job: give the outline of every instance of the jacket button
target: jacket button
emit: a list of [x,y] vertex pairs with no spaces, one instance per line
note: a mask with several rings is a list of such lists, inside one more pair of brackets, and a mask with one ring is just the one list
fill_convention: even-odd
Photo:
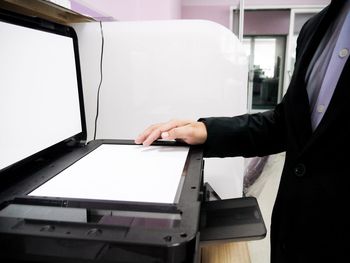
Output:
[[299,164],[297,164],[294,169],[294,174],[299,177],[301,177],[305,175],[306,169],[305,165],[301,163]]
[[285,242],[282,242],[281,244],[281,248],[283,252],[286,252],[287,250],[287,246]]

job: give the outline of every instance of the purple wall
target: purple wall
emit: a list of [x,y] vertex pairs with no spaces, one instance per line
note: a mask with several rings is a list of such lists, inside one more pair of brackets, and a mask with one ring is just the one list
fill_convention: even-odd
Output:
[[183,6],[182,9],[182,19],[199,19],[210,20],[218,23],[228,28],[229,28],[229,26],[230,8],[226,6]]
[[71,1],[71,9],[81,14],[89,16],[94,18],[97,20],[105,21],[108,20],[114,20],[113,18],[107,15],[100,13],[96,10],[94,8],[90,8],[84,5],[79,2],[75,1]]
[[[92,16],[102,20],[109,20],[113,19],[122,21],[143,20],[186,19],[201,19],[214,21],[230,29],[230,9],[238,5],[239,0],[144,0],[100,0],[96,1],[88,0],[71,0],[72,9],[78,12]],[[272,14],[265,10],[266,14],[252,14],[246,11],[245,22],[245,31],[249,34],[270,34],[272,27],[275,34],[287,34],[286,26],[289,22],[289,14],[281,12]],[[331,0],[267,0],[263,1],[259,0],[245,0],[245,7],[254,6],[292,6],[301,5],[305,6],[312,5],[327,5]]]
[[[288,34],[289,26],[289,11],[265,11],[253,12],[245,11],[245,24],[244,33],[252,35],[257,34]],[[230,29],[230,7],[226,6],[182,6],[182,19],[201,19],[210,20],[218,23]]]
[[246,11],[244,19],[244,34],[247,35],[287,35],[289,32],[289,23],[290,11],[276,11],[270,10],[272,11]]
[[[331,0],[263,0],[265,1],[259,0],[245,0],[245,5],[248,6],[258,6],[285,5],[289,6],[298,5],[324,5],[328,4]],[[239,0],[182,0],[182,4],[185,5],[200,5],[204,6],[213,5],[238,6]]]
[[96,17],[96,12],[98,17],[105,17],[106,15],[112,17],[116,20],[124,21],[147,20],[181,19],[181,0],[110,0],[88,1],[71,0],[73,10],[79,12],[90,14],[88,10],[91,10],[91,16]]
[[247,5],[254,6],[260,5],[258,6],[267,5],[286,5],[290,6],[297,5],[326,5],[331,2],[329,1],[331,0],[267,0],[263,1],[259,0],[245,0],[245,4]]
[[[231,7],[237,7],[239,0],[182,0],[182,18],[187,19],[205,19],[217,22],[229,28],[230,26],[230,11]],[[285,24],[289,22],[289,14],[287,14],[288,18],[284,17],[283,13],[279,14],[275,13],[273,20],[265,21],[266,17],[262,18],[258,15],[248,14],[246,17],[245,26],[248,26],[247,31],[252,33],[253,31],[270,32],[269,27],[272,27],[274,31],[285,34]],[[245,0],[245,7],[253,6],[266,7],[275,6],[284,6],[288,7],[293,6],[308,6],[327,5],[331,0],[267,0],[263,1],[259,0]],[[282,24],[274,24],[273,21],[278,21]],[[251,25],[255,23],[256,29]]]

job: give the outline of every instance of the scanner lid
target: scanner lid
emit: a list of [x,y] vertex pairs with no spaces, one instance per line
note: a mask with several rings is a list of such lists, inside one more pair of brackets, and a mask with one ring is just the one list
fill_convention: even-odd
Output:
[[1,37],[0,46],[0,121],[1,125],[0,134],[0,172],[40,157],[47,152],[54,152],[58,149],[86,140],[86,127],[77,37],[72,27],[58,24],[38,18],[24,16],[0,9],[0,33]]

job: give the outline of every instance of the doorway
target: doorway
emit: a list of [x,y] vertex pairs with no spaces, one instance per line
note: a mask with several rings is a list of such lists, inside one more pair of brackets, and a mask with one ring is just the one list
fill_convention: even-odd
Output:
[[248,111],[253,112],[268,110],[274,108],[280,101],[282,97],[283,87],[283,77],[285,56],[286,40],[286,36],[244,36],[243,45],[249,57],[248,102]]

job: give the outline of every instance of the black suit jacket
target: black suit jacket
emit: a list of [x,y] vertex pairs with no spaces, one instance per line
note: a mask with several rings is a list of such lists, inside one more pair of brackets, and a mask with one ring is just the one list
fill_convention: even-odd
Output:
[[329,106],[322,120],[316,130],[312,133],[309,103],[306,89],[305,76],[310,61],[329,24],[334,18],[345,1],[335,0],[329,6],[307,22],[303,27],[298,38],[297,47],[297,55],[294,73],[289,88],[282,101],[274,110],[260,114],[246,115],[230,118],[209,118],[203,119],[207,127],[208,137],[205,147],[205,153],[207,157],[243,156],[247,157],[268,155],[280,152],[286,151],[286,158],[277,196],[273,211],[271,227],[271,262],[277,263],[288,262],[342,262],[341,257],[348,258],[348,253],[346,243],[350,228],[350,221],[345,214],[350,206],[349,201],[349,193],[350,162],[348,151],[350,147],[350,66],[348,60],[341,75]]

